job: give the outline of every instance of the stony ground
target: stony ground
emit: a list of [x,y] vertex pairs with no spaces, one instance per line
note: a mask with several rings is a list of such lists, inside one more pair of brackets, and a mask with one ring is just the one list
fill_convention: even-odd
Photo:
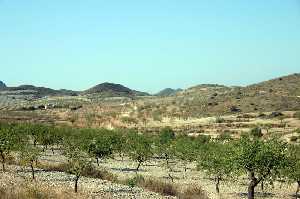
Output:
[[[139,174],[147,178],[153,178],[172,183],[168,174],[170,173],[173,178],[176,185],[183,190],[192,186],[201,186],[207,193],[211,199],[233,199],[246,198],[247,188],[247,178],[229,179],[224,180],[221,184],[220,190],[221,194],[216,194],[214,180],[208,177],[203,173],[197,171],[195,164],[188,164],[186,173],[184,170],[184,165],[178,161],[171,162],[172,168],[171,173],[162,160],[157,159],[148,162],[143,165],[138,173]],[[126,198],[130,198],[134,197],[139,198],[164,198],[154,193],[142,191],[141,189],[134,189],[134,193],[130,191],[129,187],[122,185],[118,185],[105,181],[83,178],[80,183],[82,187],[89,187],[90,192],[97,192],[97,190],[104,192],[112,192],[109,190],[119,190],[116,194],[115,198],[121,197]],[[109,171],[118,176],[119,179],[126,179],[134,177],[136,173],[135,169],[137,164],[126,158],[116,157],[112,159],[105,160],[100,163],[100,166],[105,168]],[[296,185],[276,182],[273,186],[265,184],[264,191],[261,191],[260,186],[257,187],[257,198],[275,199],[290,198],[294,198],[294,193],[296,189]],[[61,178],[65,179],[69,183],[64,182],[67,186],[72,187],[72,177],[65,174],[53,173],[55,174],[39,173],[39,178],[46,180],[52,178],[57,183],[61,183]],[[52,156],[49,150],[48,155],[43,157],[43,161],[53,162],[64,161],[64,157],[60,155]],[[66,176],[64,177],[57,177],[59,176]]]
[[[142,199],[171,198],[162,196],[156,193],[150,192],[137,187],[132,188],[125,185],[116,184],[105,180],[91,178],[81,177],[79,183],[79,192],[81,197],[82,194],[89,198],[117,198],[115,199],[132,198]],[[74,176],[61,172],[46,172],[41,170],[37,170],[35,183],[57,189],[63,189],[68,190],[71,192],[73,191],[74,183]],[[0,187],[8,188],[21,184],[34,183],[31,179],[31,171],[27,168],[16,166],[9,166],[7,172],[1,173],[0,178]]]
[[[201,186],[208,194],[210,198],[215,199],[222,198],[227,199],[231,199],[246,198],[247,188],[247,178],[232,179],[228,179],[222,182],[220,190],[221,194],[220,195],[216,194],[215,189],[214,180],[208,177],[196,170],[196,165],[192,164],[188,165],[188,169],[186,173],[184,170],[184,165],[177,163],[175,163],[173,172],[170,172],[173,177],[175,178],[174,183],[183,189],[192,186]],[[274,187],[269,186],[265,186],[264,192],[261,191],[259,186],[257,189],[257,194],[258,198],[278,199],[287,198],[294,198],[293,194],[296,189],[296,185],[290,185],[282,183],[275,183]],[[119,176],[126,178],[135,175],[135,172],[131,170],[136,166],[132,162],[127,160],[123,161],[117,160],[110,160],[102,164],[112,172]],[[163,162],[157,161],[151,161],[144,165],[139,173],[144,176],[153,177],[172,182],[168,176],[169,170],[163,166]]]

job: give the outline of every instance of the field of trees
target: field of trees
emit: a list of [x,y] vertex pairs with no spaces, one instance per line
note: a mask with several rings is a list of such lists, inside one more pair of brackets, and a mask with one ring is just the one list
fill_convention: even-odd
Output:
[[[80,178],[87,177],[105,179],[117,184],[122,184],[128,187],[138,187],[167,196],[182,198],[209,198],[209,194],[201,187],[189,187],[183,188],[178,183],[173,171],[178,170],[176,162],[182,164],[184,169],[183,173],[192,170],[203,173],[215,183],[215,195],[222,194],[220,186],[228,186],[223,181],[235,181],[239,179],[247,179],[244,186],[248,191],[244,197],[251,199],[256,197],[258,187],[261,192],[267,187],[281,186],[280,184],[289,184],[295,186],[294,193],[286,193],[287,196],[297,198],[300,187],[300,145],[287,143],[274,136],[263,138],[261,128],[257,127],[252,129],[248,133],[243,133],[239,139],[233,139],[225,133],[216,138],[203,135],[193,137],[174,133],[172,129],[167,127],[155,134],[141,134],[132,130],[121,129],[117,130],[95,129],[86,128],[82,129],[60,126],[24,123],[0,123],[0,152],[3,172],[6,172],[9,165],[20,165],[29,169],[32,180],[36,180],[36,171],[40,169],[59,171],[71,174],[73,179],[74,192],[80,194]],[[131,171],[135,173],[133,177],[126,179],[120,179],[107,171],[103,166],[108,159],[118,159],[121,163],[127,160],[132,163]],[[144,176],[140,168],[152,161],[160,162],[162,168],[169,172],[164,181]],[[43,163],[40,159],[50,150],[53,156],[63,156],[64,160],[55,166]],[[263,193],[259,193],[259,197],[265,197]],[[294,132],[300,134],[300,129]],[[265,195],[270,194],[268,190]]]

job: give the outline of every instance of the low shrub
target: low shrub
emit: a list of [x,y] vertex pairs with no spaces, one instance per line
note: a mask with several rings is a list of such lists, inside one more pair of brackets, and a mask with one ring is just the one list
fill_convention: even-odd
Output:
[[93,166],[91,166],[91,165],[87,167],[84,171],[82,175],[86,177],[97,178],[104,180],[110,181],[113,182],[117,182],[117,176],[116,176],[108,171],[104,169],[98,169]]
[[165,196],[177,196],[179,193],[176,186],[170,183],[159,180],[152,178],[146,179],[142,176],[140,175],[138,175],[133,178],[128,179],[123,183],[131,187],[138,186],[150,191],[158,193]]
[[259,138],[263,136],[262,131],[263,130],[259,127],[256,127],[250,130],[250,134],[251,136]]
[[209,197],[208,197],[206,192],[201,188],[203,187],[197,186],[192,185],[177,196],[179,197],[177,198],[182,199],[209,199]]
[[297,136],[291,136],[290,139],[291,142],[297,142],[297,141],[299,137]]
[[215,122],[218,123],[224,123],[225,121],[225,119],[219,116],[217,117],[216,118]]
[[[97,178],[113,182],[116,182],[118,177],[104,169],[98,169],[91,165],[88,165],[84,170],[82,174],[82,176],[93,178]],[[68,168],[68,164],[67,163],[53,164],[40,163],[38,167],[46,171],[67,172]]]

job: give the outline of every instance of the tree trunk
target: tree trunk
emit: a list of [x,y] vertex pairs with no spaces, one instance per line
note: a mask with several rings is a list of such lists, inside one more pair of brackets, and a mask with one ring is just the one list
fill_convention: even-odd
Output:
[[75,189],[74,190],[76,194],[78,191],[78,184],[79,176],[76,176],[75,181]]
[[250,182],[248,186],[248,199],[254,199],[255,192],[255,188],[259,182],[255,176],[254,172],[249,172],[249,178]]
[[141,165],[142,162],[140,161],[139,160],[138,165],[136,169],[136,171],[139,171],[139,169]]
[[5,156],[3,152],[1,152],[2,163],[2,167],[4,173],[5,171]]
[[297,186],[296,195],[296,199],[298,199],[298,195],[300,190],[300,181],[297,181]]
[[35,179],[35,175],[33,166],[33,162],[32,160],[30,164],[32,175],[32,179],[34,180]]
[[174,183],[174,179],[172,175],[169,173],[168,174],[168,175],[170,178],[172,182],[173,183]]
[[261,189],[263,193],[264,191],[264,181],[261,181]]
[[253,182],[251,182],[248,187],[248,199],[254,199],[254,192],[255,188],[252,183]]
[[219,195],[220,191],[219,187],[220,183],[220,177],[216,177],[216,191]]
[[96,157],[96,161],[98,166],[99,166],[99,159],[100,158]]

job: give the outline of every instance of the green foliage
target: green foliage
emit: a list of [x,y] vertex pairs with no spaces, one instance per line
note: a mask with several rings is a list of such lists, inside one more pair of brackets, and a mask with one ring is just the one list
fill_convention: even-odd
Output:
[[195,139],[194,137],[194,141],[197,147],[198,148],[205,144],[209,143],[211,139],[211,137],[207,135],[201,135],[197,136]]
[[256,127],[250,130],[250,135],[253,137],[259,138],[263,136],[262,131],[263,130],[259,127]]
[[10,151],[17,150],[19,146],[18,143],[19,139],[20,141],[20,136],[15,126],[7,124],[0,124],[0,154],[1,158],[2,166],[3,171],[5,171],[5,164],[7,156],[12,152]]
[[286,162],[286,153],[287,145],[277,139],[273,139],[265,141],[256,139],[242,138],[237,145],[238,149],[236,157],[236,162],[240,167],[240,168],[246,172],[253,172],[257,173],[260,177],[265,176],[270,176],[270,174],[276,174],[280,168],[282,168]]
[[138,162],[138,165],[136,169],[138,171],[141,164],[148,160],[152,155],[153,151],[152,149],[152,145],[153,141],[148,137],[144,135],[136,133],[137,132],[132,132],[128,134],[126,142],[127,148],[126,146],[127,153],[132,160]]
[[136,175],[132,178],[130,178],[126,180],[126,184],[130,187],[132,188],[145,181],[144,177],[141,175]]
[[113,154],[113,141],[112,136],[111,136],[108,134],[100,134],[91,141],[88,146],[88,153],[90,154],[97,159],[97,162],[99,166],[98,158],[99,159],[103,159]]
[[166,145],[164,144],[169,145],[171,141],[175,139],[175,134],[173,130],[170,127],[166,127],[162,129],[159,135],[159,143],[164,145]]
[[177,139],[174,145],[176,157],[183,161],[186,165],[188,163],[196,160],[198,154],[197,153],[197,144],[193,138],[186,136],[182,136]]
[[163,129],[162,130],[158,136],[156,138],[156,151],[158,155],[164,157],[167,162],[174,154],[174,152],[172,148],[174,139],[175,139],[175,134],[171,128],[169,127],[167,127]]
[[28,165],[32,164],[37,161],[41,153],[41,150],[39,148],[35,147],[30,144],[25,144],[21,149],[20,158],[23,165]]
[[228,131],[226,131],[222,133],[216,138],[220,141],[228,141],[232,140],[232,137],[230,132]]
[[67,168],[67,172],[74,175],[75,177],[74,179],[75,183],[74,190],[76,194],[78,190],[78,182],[80,177],[85,173],[87,168],[90,168],[91,164],[91,162],[87,161],[88,156],[84,153],[78,144],[78,143],[70,141],[65,143],[65,151],[64,153],[68,159]]
[[254,189],[260,182],[264,182],[268,181],[272,183],[277,178],[280,176],[280,171],[287,166],[288,162],[287,155],[287,144],[282,142],[278,139],[273,139],[265,141],[260,139],[252,139],[248,137],[244,137],[239,140],[236,146],[237,152],[234,161],[238,170],[245,174],[249,174],[248,198],[254,198]]
[[41,153],[41,150],[39,148],[35,147],[32,145],[28,143],[26,144],[25,144],[21,147],[21,151],[20,156],[21,164],[26,166],[30,166],[32,173],[32,179],[35,179],[34,164],[35,163],[37,164],[38,159]]
[[284,168],[283,173],[287,178],[293,182],[297,182],[300,181],[300,146],[298,145],[289,145],[288,155],[289,165],[288,167]]
[[231,176],[234,170],[235,166],[233,159],[235,156],[235,151],[233,145],[230,143],[211,142],[207,144],[206,143],[205,149],[201,151],[200,151],[198,163],[198,169],[200,169],[204,171],[210,176],[214,177],[216,181],[216,190],[219,194],[219,186],[220,180],[222,180],[227,177]]
[[282,175],[291,183],[297,183],[296,198],[298,198],[298,193],[300,189],[300,146],[298,145],[289,145],[288,156],[288,166],[283,169],[282,171]]

